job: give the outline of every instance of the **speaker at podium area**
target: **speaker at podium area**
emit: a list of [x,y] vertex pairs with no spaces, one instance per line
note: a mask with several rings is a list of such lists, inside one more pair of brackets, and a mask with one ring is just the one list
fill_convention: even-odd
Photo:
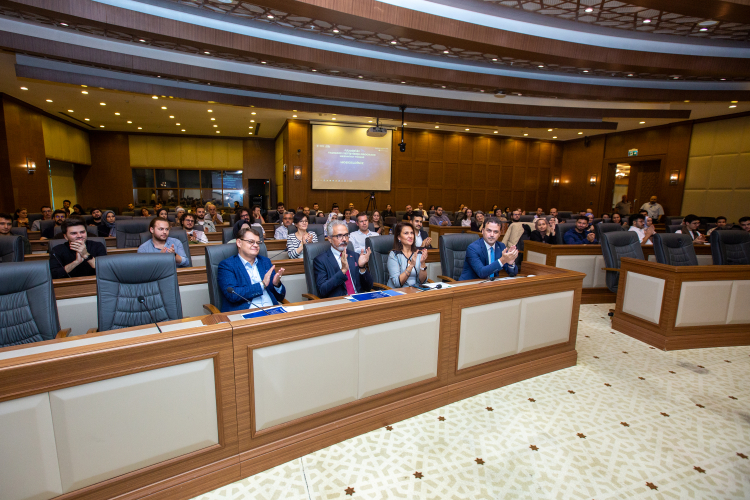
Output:
[[259,206],[263,209],[268,210],[270,202],[271,183],[270,179],[247,179],[247,192],[248,206],[251,207],[255,205]]

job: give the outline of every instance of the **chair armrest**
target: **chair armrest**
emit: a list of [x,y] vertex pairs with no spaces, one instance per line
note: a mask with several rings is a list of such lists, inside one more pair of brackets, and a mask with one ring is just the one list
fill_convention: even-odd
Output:
[[309,300],[318,300],[321,298],[312,294],[303,293],[302,296],[303,297]]
[[444,282],[455,282],[457,281],[449,277],[441,275],[436,276]]
[[426,282],[429,283],[434,283],[434,281],[430,279],[427,279]]
[[619,272],[622,270],[618,268],[601,268],[602,270],[615,272]]
[[290,302],[286,299],[282,299],[281,303],[284,304],[289,304]]
[[218,308],[212,304],[203,304],[203,308],[210,314],[220,314],[220,310],[218,310]]
[[59,331],[55,338],[58,339],[67,338],[71,331],[71,328],[67,328]]
[[99,332],[98,331],[98,328],[92,328],[87,330],[86,334],[95,333]]
[[373,283],[372,287],[375,289],[382,290],[391,290],[391,288],[385,285],[383,285],[379,283]]

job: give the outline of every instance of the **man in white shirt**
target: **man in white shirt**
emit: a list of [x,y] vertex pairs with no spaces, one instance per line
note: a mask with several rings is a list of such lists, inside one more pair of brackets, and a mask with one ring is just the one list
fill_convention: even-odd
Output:
[[650,245],[654,243],[650,239],[656,231],[654,226],[652,225],[645,229],[644,230],[645,218],[643,215],[638,214],[631,216],[630,221],[631,226],[628,230],[636,233],[639,239],[640,244],[645,244]]
[[541,217],[544,217],[544,213],[542,208],[540,206],[539,209],[538,207],[534,216],[534,220],[535,220]]
[[353,245],[355,252],[360,253],[366,249],[366,239],[369,237],[374,237],[379,236],[378,233],[369,230],[369,222],[367,214],[363,212],[358,214],[356,221],[358,227],[358,231],[352,232],[349,237],[350,241]]
[[31,231],[41,231],[41,220],[52,220],[52,211],[51,207],[44,205],[46,206],[42,206],[40,210],[42,214],[42,219],[35,220],[32,224]]
[[281,240],[285,240],[288,238],[288,234],[289,228],[292,224],[294,215],[292,211],[288,211],[283,214],[282,224],[276,228],[274,235],[274,239]]
[[220,213],[217,212],[216,206],[212,203],[207,203],[206,206],[207,213],[205,217],[211,221],[214,225],[223,223],[223,219]]
[[654,222],[658,222],[661,216],[665,214],[663,207],[657,202],[657,196],[652,196],[649,202],[645,203],[641,206],[641,210],[646,210]]
[[411,221],[414,227],[415,235],[415,245],[419,248],[431,248],[431,237],[429,237],[427,232],[423,230],[423,226],[424,216],[421,214],[416,212],[412,214]]
[[216,232],[215,226],[210,217],[206,217],[206,212],[204,207],[197,207],[196,210],[196,222],[198,226],[203,229],[203,233],[210,232]]
[[208,242],[206,235],[201,231],[195,229],[195,215],[187,213],[183,216],[182,221],[182,226],[186,233],[187,237],[189,243],[202,243],[207,244]]

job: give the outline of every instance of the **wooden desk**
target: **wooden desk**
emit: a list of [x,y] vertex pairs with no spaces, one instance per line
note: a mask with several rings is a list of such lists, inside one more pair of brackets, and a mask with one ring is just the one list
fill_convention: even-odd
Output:
[[613,326],[617,330],[656,347],[667,350],[744,345],[750,345],[750,266],[670,266],[623,257],[621,267]]
[[576,364],[575,345],[583,274],[529,263],[528,270],[537,277],[485,283],[352,304],[335,300],[303,304],[305,311],[220,323],[224,315],[194,318],[162,324],[164,334],[146,326],[0,350],[0,415],[18,424],[0,426],[0,459],[13,467],[13,493],[20,497],[64,495],[66,500],[116,498],[187,499],[342,440],[476,394]]

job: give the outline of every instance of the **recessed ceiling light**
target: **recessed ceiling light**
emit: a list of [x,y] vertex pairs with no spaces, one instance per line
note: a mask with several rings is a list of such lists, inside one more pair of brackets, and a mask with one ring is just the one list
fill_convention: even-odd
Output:
[[128,124],[132,124],[132,121],[127,121]]
[[204,54],[209,55],[210,55],[210,52],[206,51],[204,51]]
[[435,129],[439,129],[440,127],[436,125],[435,128]]
[[90,121],[90,119],[88,118],[84,118],[85,121]]
[[293,115],[293,118],[297,118],[297,115]]
[[170,115],[169,117],[170,119],[174,119],[174,115]]
[[631,74],[626,75],[629,77],[633,77],[634,76],[631,72]]
[[100,128],[105,128],[105,126],[104,125],[100,125]]
[[701,28],[699,31],[703,32],[708,31],[708,28]]
[[735,108],[738,106],[734,105],[730,105],[729,108]]
[[554,136],[551,138],[556,139],[557,139],[557,136]]
[[138,127],[138,130],[142,130],[142,127]]
[[690,100],[686,100],[683,102],[688,103],[690,102]]
[[216,124],[214,124],[213,127],[216,128],[219,126]]
[[735,104],[739,102],[735,100],[736,101],[731,101],[732,104]]
[[397,41],[394,40],[394,41],[389,42],[394,45],[397,44]]
[[522,135],[527,136],[528,136],[528,133],[525,133]]
[[482,89],[480,89],[480,92],[482,93],[486,92]]
[[316,69],[312,69],[312,72],[317,72],[317,70]]
[[60,25],[63,26],[68,26],[68,24],[66,23],[61,22]]
[[81,85],[81,87],[86,88],[87,88],[87,85]]
[[444,50],[443,53],[445,54],[449,54],[450,52],[448,50]]
[[543,68],[545,66],[543,65],[538,65],[539,68]]
[[548,128],[548,132],[552,132],[554,130],[550,128],[549,130]]
[[256,121],[254,120],[250,120],[251,123],[254,123]]
[[265,61],[261,61],[261,64],[267,64],[267,62]]
[[726,78],[722,78],[719,80],[723,81],[726,81]]
[[183,132],[187,131],[185,129],[181,129],[182,133]]
[[255,127],[251,126],[248,128],[252,129]]
[[361,79],[364,77],[360,75],[360,76],[357,77]]
[[249,135],[253,135],[253,132],[249,132]]
[[267,15],[267,18],[270,19],[274,19],[274,16],[272,15]]
[[408,124],[406,123],[402,124],[405,126],[408,126]]
[[258,113],[254,112],[251,112],[251,115],[255,115]]
[[161,108],[162,110],[166,110],[168,108],[166,106],[162,106]]
[[333,116],[332,120],[336,120],[335,116],[334,118]]
[[28,88],[26,87],[20,87],[21,90],[28,90]]
[[212,109],[209,109],[206,111],[210,113],[214,111]]
[[640,121],[639,124],[645,124],[645,121]]
[[591,7],[587,8],[583,11],[587,13],[593,12],[593,8],[589,8]]
[[47,98],[46,102],[52,103],[53,101],[54,100],[48,99]]
[[100,102],[101,107],[102,106],[106,106],[106,103],[102,102]]
[[340,30],[336,29],[331,30],[335,33],[339,33],[339,31]]
[[646,24],[651,23],[651,19],[644,19],[643,22],[644,23]]
[[442,86],[443,89],[447,88],[445,87],[447,86]]
[[675,80],[680,78],[678,77],[680,76],[674,76],[673,79],[675,79]]
[[583,70],[583,73],[587,73],[590,71],[586,70]]
[[217,130],[216,132],[217,134],[221,132]]
[[158,99],[159,97],[155,95],[154,96],[153,94],[152,99]]
[[464,130],[468,131],[471,129],[467,128]]
[[578,135],[582,135],[584,133],[582,132],[578,132]]
[[213,117],[209,119],[212,121],[214,121],[217,120]]
[[139,42],[144,42],[144,43],[147,41],[143,39],[139,39]]
[[113,113],[117,116],[118,116],[121,114],[118,112]]
[[493,133],[497,134],[498,132],[499,131],[494,131]]
[[68,110],[69,113],[73,113],[75,111],[71,109]]
[[522,96],[522,94],[520,93],[518,93],[517,96]]
[[372,123],[372,120],[369,120],[368,123]]
[[174,124],[177,126],[178,126],[182,125],[179,123]]

